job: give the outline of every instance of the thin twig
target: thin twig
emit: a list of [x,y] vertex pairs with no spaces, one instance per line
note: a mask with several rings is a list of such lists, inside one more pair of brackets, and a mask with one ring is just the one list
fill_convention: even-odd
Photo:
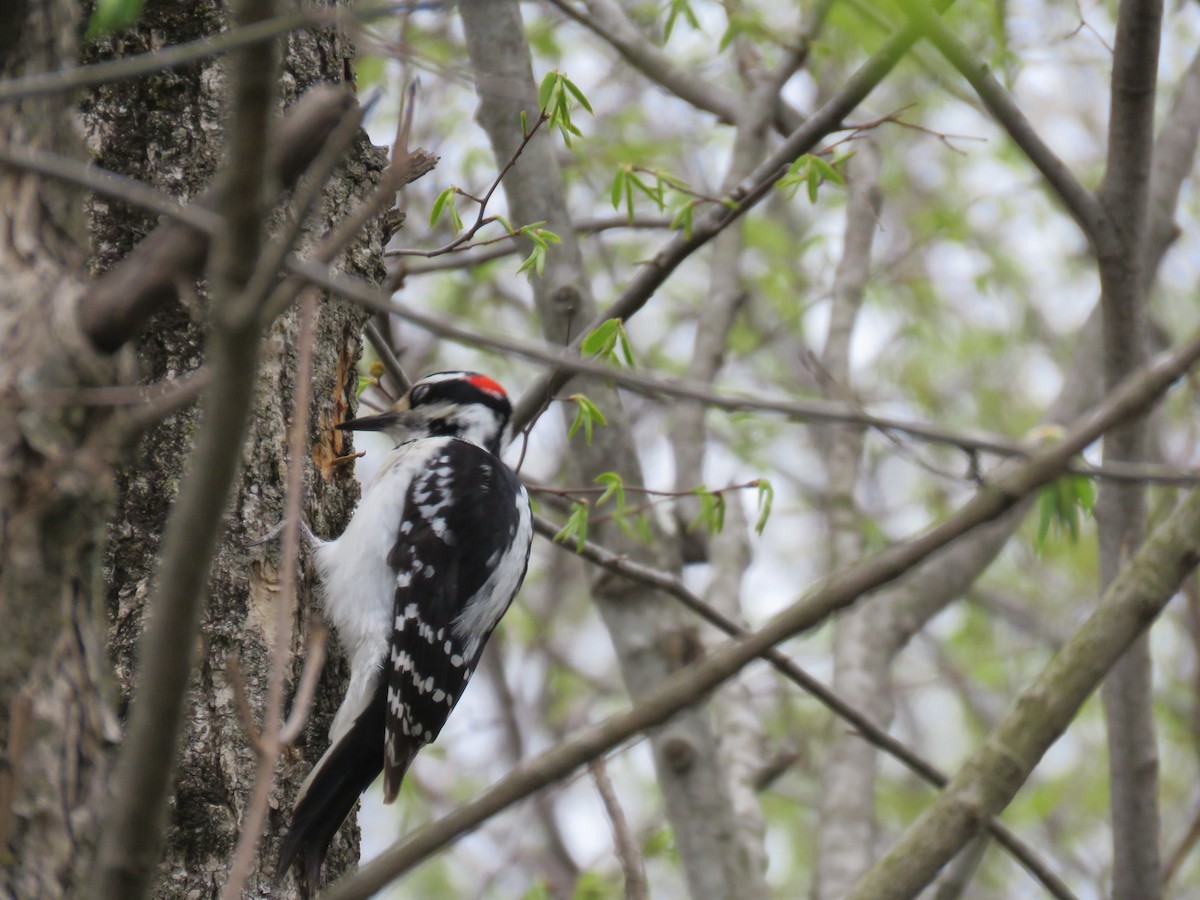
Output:
[[137,208],[143,209],[188,225],[200,232],[211,235],[221,227],[221,218],[216,212],[198,203],[183,205],[162,192],[130,177],[109,171],[45,150],[5,144],[0,147],[0,163],[78,185],[103,196],[114,198]]
[[[714,391],[708,386],[677,377],[656,377],[580,357],[572,350],[527,339],[481,332],[472,327],[393,302],[387,295],[359,279],[332,271],[316,262],[293,258],[287,264],[293,272],[368,309],[393,314],[432,333],[471,345],[499,351],[556,367],[567,375],[584,374],[601,378],[648,397],[670,397],[692,400],[729,411],[753,411],[775,413],[795,421],[850,424],[903,433],[922,441],[949,445],[969,454],[985,453],[1004,458],[1029,458],[1036,454],[1036,448],[1004,436],[958,432],[927,423],[863,413],[839,403],[815,399],[786,400],[739,396]],[[1072,462],[1065,471],[1095,479],[1180,486],[1200,484],[1200,472],[1187,468],[1121,463],[1098,466]],[[546,389],[549,379],[541,378],[518,403],[518,410],[535,391]],[[973,482],[978,480],[972,470],[962,480]],[[514,416],[514,427],[519,428],[526,424]]]
[[382,333],[374,320],[368,320],[365,332],[367,338],[387,373],[392,379],[398,389],[399,394],[403,394],[411,387],[412,381],[406,373],[385,336]]
[[222,890],[222,900],[235,900],[240,896],[255,859],[271,792],[274,786],[276,766],[282,746],[281,733],[283,727],[285,677],[293,631],[292,604],[296,595],[299,552],[299,529],[304,491],[304,469],[308,459],[309,424],[317,302],[317,289],[309,288],[300,300],[297,366],[288,441],[288,464],[280,579],[274,598],[273,642],[270,648],[270,668],[263,729],[258,747],[258,761],[253,792],[242,818],[239,837],[228,877]]
[[603,759],[597,759],[589,764],[589,770],[612,827],[614,843],[624,876],[624,892],[627,900],[646,900],[649,896],[644,863],[638,840],[628,822],[607,772]]
[[252,748],[260,757],[265,751],[261,736],[250,706],[246,684],[241,669],[240,661],[235,655],[231,654],[226,658],[226,676],[233,691],[235,704],[242,727]]
[[300,735],[306,723],[325,659],[328,637],[328,628],[321,624],[314,624],[310,629],[306,645],[304,666],[291,711],[280,732],[279,741],[282,747],[291,746]]
[[355,9],[310,7],[250,25],[236,26],[220,34],[137,55],[57,72],[40,72],[0,82],[0,103],[57,93],[73,92],[81,88],[114,83],[180,67],[199,60],[255,46],[300,29],[335,25],[347,18],[365,22],[419,6],[415,1]]
[[[396,249],[388,251],[387,255],[393,257],[412,257],[433,258],[465,249],[470,246],[482,246],[493,241],[468,244],[474,236],[483,226],[499,220],[494,216],[487,216],[486,211],[489,203],[505,176],[517,162],[530,141],[541,127],[550,118],[544,111],[525,133],[521,142],[494,179],[482,197],[476,197],[454,187],[455,192],[477,203],[478,207],[476,218],[472,225],[457,235],[449,242],[439,247],[430,250],[410,249]],[[500,241],[516,238],[521,234],[519,230],[504,235],[493,240]]]
[[[460,248],[461,253],[450,257],[421,262],[402,263],[392,280],[435,272],[470,268],[520,252],[521,248],[513,243],[506,243],[513,235],[505,235],[498,238],[474,243],[471,248],[499,244],[479,253],[468,253],[466,248]],[[631,221],[627,216],[606,216],[583,219],[574,224],[575,232],[582,234],[596,234],[613,230],[670,230],[672,220],[667,217],[638,217]],[[384,257],[394,256],[396,251],[385,251]]]

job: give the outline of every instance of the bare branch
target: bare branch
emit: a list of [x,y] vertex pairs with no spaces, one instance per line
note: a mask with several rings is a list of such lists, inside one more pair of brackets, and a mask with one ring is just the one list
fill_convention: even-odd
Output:
[[651,81],[663,87],[671,94],[701,110],[712,113],[723,123],[732,124],[737,120],[740,101],[736,94],[703,80],[696,72],[686,71],[676,64],[668,55],[646,38],[614,0],[583,0],[588,12],[577,9],[570,0],[547,0],[548,4],[591,31],[611,46],[629,63]]
[[[1099,248],[1105,385],[1111,387],[1143,363],[1147,352],[1148,320],[1144,269],[1154,131],[1153,126],[1163,0],[1124,0],[1118,5],[1116,42],[1114,47],[1106,170],[1098,195],[1116,229],[1118,240],[1113,248]],[[1158,758],[1153,709],[1152,663],[1148,637],[1137,640],[1107,678],[1102,691],[1108,737],[1115,896],[1136,896],[1150,900],[1161,895],[1160,825],[1158,811]],[[1123,563],[1145,535],[1145,491],[1140,486],[1105,484],[1096,502],[1102,591],[1114,584]],[[1104,461],[1142,461],[1146,452],[1145,420],[1127,423],[1107,436],[1102,447]]]
[[34,172],[69,183],[77,184],[94,192],[158,214],[187,225],[199,233],[211,236],[220,226],[220,218],[210,209],[198,204],[182,205],[159,191],[133,179],[42,149],[32,149],[7,145],[0,147],[0,162],[16,168]]
[[[440,271],[466,269],[521,252],[521,248],[511,241],[478,252],[467,253],[463,247],[458,254],[446,259],[432,259],[426,262],[403,262],[398,265],[390,280],[392,284],[402,285],[405,278]],[[640,217],[632,221],[626,216],[613,216],[579,220],[573,224],[578,234],[591,234],[620,229],[643,230],[665,230],[671,228],[671,220],[666,217]],[[400,256],[396,251],[385,251],[385,257]],[[474,246],[481,246],[483,241]]]
[[1182,500],[1168,519],[1160,525],[1108,589],[1096,611],[1054,657],[978,751],[965,763],[945,790],[856,886],[849,896],[855,900],[895,900],[915,896],[977,831],[984,817],[996,814],[1009,803],[1039,761],[1078,713],[1080,707],[1131,644],[1153,622],[1200,557],[1200,490],[1194,490]]
[[589,769],[611,824],[617,853],[624,875],[624,892],[627,900],[648,900],[649,896],[644,863],[638,842],[625,816],[602,759],[590,762]]
[[297,573],[299,558],[299,531],[304,491],[304,470],[307,463],[318,291],[311,288],[306,290],[300,304],[300,326],[296,378],[288,440],[288,461],[284,526],[281,550],[281,572],[274,600],[273,644],[270,649],[270,667],[263,728],[257,745],[258,759],[253,792],[244,812],[229,874],[221,894],[223,900],[235,900],[240,897],[258,849],[271,791],[274,786],[276,765],[283,746],[285,672],[291,655],[293,602],[297,596]]
[[898,0],[909,18],[973,87],[991,114],[1040,172],[1089,240],[1099,253],[1111,253],[1118,243],[1112,220],[1097,198],[1081,184],[1067,166],[1058,158],[1023,114],[1012,98],[984,66],[977,63],[973,55],[934,12],[927,0]]
[[[453,321],[393,302],[388,295],[360,280],[334,271],[312,260],[290,258],[288,268],[297,275],[374,311],[389,313],[438,335],[470,345],[490,349],[539,362],[570,375],[585,374],[601,378],[645,396],[681,398],[732,411],[749,410],[774,413],[796,421],[851,424],[902,433],[922,441],[945,444],[962,449],[972,463],[976,454],[985,453],[1003,457],[1030,457],[1035,448],[1000,435],[970,434],[914,421],[865,413],[860,407],[813,399],[769,399],[720,393],[682,378],[648,376],[635,371],[582,359],[572,351],[523,338],[481,332]],[[1185,486],[1200,482],[1200,471],[1142,463],[1093,466],[1073,461],[1066,471],[1100,479]],[[535,384],[518,403],[519,408],[538,388]],[[975,482],[973,473],[963,480]]]
[[[178,283],[199,277],[207,257],[210,236],[180,223],[169,223],[155,230],[121,263],[93,283],[80,302],[80,316],[84,330],[101,351],[112,353],[138,333],[155,310],[178,297]],[[309,91],[292,109],[275,131],[271,154],[273,177],[285,187],[292,186],[347,115],[356,113],[357,105],[352,95],[342,89],[324,86]],[[219,205],[226,189],[218,183],[196,204],[211,210]]]

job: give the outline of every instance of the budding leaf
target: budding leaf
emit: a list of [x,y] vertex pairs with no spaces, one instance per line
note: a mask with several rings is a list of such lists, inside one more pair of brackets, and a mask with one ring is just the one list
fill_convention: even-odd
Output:
[[757,500],[758,516],[755,525],[755,532],[761,535],[766,525],[770,515],[774,498],[774,493],[772,485],[767,479],[759,478],[755,483],[758,490]]
[[567,398],[577,404],[576,414],[567,434],[570,440],[582,428],[588,445],[592,443],[593,427],[594,423],[605,427],[608,423],[606,418],[597,406],[583,394],[575,394]]
[[581,551],[587,539],[589,515],[589,507],[585,502],[575,501],[572,505],[572,509],[564,526],[555,534],[553,541],[560,543],[565,543],[571,539],[575,539],[577,552]]

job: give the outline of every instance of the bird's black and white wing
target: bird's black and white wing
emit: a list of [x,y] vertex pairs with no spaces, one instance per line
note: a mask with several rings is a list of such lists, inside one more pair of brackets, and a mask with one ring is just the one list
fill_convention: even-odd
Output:
[[396,579],[393,625],[388,658],[383,762],[385,803],[394,800],[404,775],[418,750],[437,737],[477,664],[483,646],[519,588],[527,567],[532,532],[530,510],[525,491],[511,471],[487,451],[460,440],[448,440],[410,485],[396,541],[388,560]]

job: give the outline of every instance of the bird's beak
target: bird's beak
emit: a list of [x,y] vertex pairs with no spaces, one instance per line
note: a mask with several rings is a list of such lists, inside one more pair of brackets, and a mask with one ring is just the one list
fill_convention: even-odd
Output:
[[339,430],[348,431],[384,431],[397,426],[403,427],[413,424],[414,415],[409,408],[409,400],[406,394],[388,410],[380,414],[361,417],[340,423],[336,426]]
[[401,423],[405,416],[400,412],[390,411],[380,414],[361,417],[336,424],[337,429],[344,431],[383,431]]

